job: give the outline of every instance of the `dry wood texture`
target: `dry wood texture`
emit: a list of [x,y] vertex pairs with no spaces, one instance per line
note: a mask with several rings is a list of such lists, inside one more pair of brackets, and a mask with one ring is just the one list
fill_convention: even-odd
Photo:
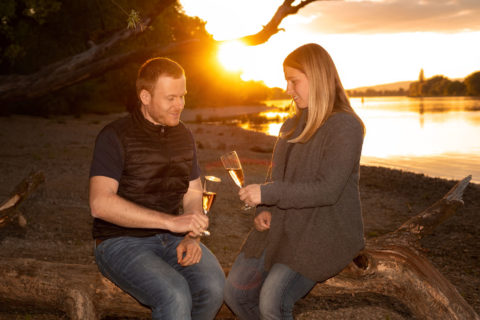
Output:
[[27,222],[21,213],[18,209],[19,205],[30,195],[37,189],[37,187],[43,183],[45,179],[43,172],[32,172],[29,176],[22,180],[14,189],[11,193],[9,197],[0,205],[0,228],[16,220],[21,227],[25,227]]

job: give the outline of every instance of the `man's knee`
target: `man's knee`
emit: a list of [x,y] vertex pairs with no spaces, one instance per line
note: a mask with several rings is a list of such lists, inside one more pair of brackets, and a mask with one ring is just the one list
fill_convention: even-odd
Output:
[[199,291],[202,293],[197,295],[197,299],[200,299],[202,302],[202,304],[213,306],[218,306],[220,307],[223,303],[224,290],[225,284],[225,280],[224,276],[219,276],[214,278],[212,277],[203,283],[203,288]]
[[175,288],[171,287],[163,292],[155,297],[154,302],[152,306],[150,306],[152,310],[152,315],[154,319],[158,318],[185,319],[189,318],[191,313],[192,307],[192,299],[190,293],[180,288]]

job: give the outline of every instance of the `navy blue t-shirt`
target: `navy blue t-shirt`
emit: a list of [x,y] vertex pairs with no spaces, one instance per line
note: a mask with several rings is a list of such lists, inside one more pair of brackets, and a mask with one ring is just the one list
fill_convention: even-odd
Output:
[[[106,127],[99,134],[96,139],[92,163],[90,170],[90,177],[97,176],[105,176],[120,181],[124,166],[124,152],[122,144],[118,136],[112,128]],[[200,175],[200,171],[197,159],[196,147],[194,143],[192,170],[191,168],[190,181],[197,179]]]

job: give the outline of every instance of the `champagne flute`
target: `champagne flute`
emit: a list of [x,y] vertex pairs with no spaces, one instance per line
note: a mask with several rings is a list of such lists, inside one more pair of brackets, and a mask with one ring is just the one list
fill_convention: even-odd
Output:
[[[230,176],[236,185],[240,188],[244,188],[244,173],[238,156],[236,151],[231,151],[221,156],[221,160],[224,167],[228,172]],[[244,210],[248,210],[252,208],[246,204],[241,208]]]
[[[216,188],[213,187],[213,185],[219,182],[221,182],[221,179],[217,177],[213,176],[204,176],[204,181],[202,199],[202,203],[203,213],[207,216],[211,208],[216,197]],[[208,230],[204,230],[202,233],[203,236],[210,236],[211,234]]]

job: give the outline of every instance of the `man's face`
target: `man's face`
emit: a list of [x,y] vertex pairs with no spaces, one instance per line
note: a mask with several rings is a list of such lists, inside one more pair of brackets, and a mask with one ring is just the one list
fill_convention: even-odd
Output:
[[158,78],[152,93],[145,90],[140,91],[140,99],[142,103],[141,109],[144,116],[148,121],[158,125],[177,126],[180,120],[180,116],[185,104],[186,86],[186,80],[184,75],[177,79],[169,76],[162,76]]

